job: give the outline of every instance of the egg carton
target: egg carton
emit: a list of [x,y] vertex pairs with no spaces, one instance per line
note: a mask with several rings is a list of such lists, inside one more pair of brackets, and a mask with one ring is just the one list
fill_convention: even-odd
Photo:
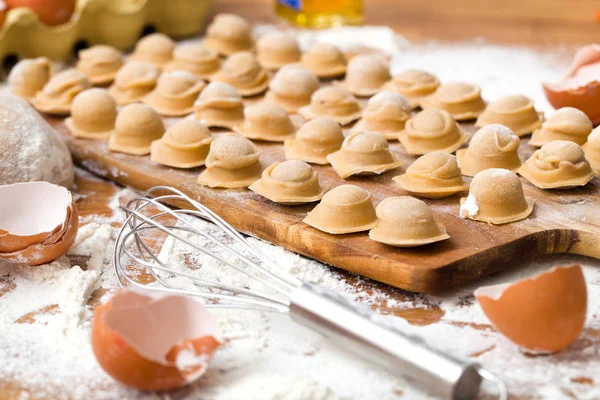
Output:
[[203,27],[210,4],[210,0],[79,0],[74,14],[69,22],[56,26],[49,26],[41,22],[35,13],[30,8],[17,8],[10,11],[0,32],[0,59],[6,62],[9,57],[18,59],[42,56],[55,60],[68,60],[77,49],[87,45],[106,44],[122,50],[131,48],[144,32],[155,30],[174,37],[190,36],[199,32]]

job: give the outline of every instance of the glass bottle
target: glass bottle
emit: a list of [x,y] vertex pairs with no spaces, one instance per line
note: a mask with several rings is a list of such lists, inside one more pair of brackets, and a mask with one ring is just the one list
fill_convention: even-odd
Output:
[[279,17],[294,25],[310,28],[314,28],[318,29],[336,27],[347,25],[359,25],[363,23],[364,14],[363,7],[363,0],[275,0],[276,4],[276,12]]

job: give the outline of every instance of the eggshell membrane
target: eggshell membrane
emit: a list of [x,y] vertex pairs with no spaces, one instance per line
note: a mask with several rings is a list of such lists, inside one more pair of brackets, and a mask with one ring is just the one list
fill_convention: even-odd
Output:
[[297,112],[305,119],[310,120],[319,117],[329,117],[333,119],[341,125],[346,125],[360,118],[362,109],[360,104],[353,94],[346,90],[340,87],[328,86],[319,89],[312,94],[310,105],[300,108]]
[[475,296],[484,312],[496,329],[510,340],[528,352],[538,353],[555,353],[568,347],[579,335],[585,323],[587,306],[587,291],[583,272],[578,264],[568,266],[559,266],[535,276],[513,283],[482,287],[475,291]]
[[113,47],[105,45],[96,45],[89,48],[81,50],[77,53],[79,58],[76,64],[75,68],[85,74],[94,85],[105,85],[112,82],[117,72],[124,63],[124,58],[120,51]]
[[325,194],[319,204],[304,218],[303,222],[315,228],[327,233],[334,234],[344,234],[365,231],[374,228],[377,224],[377,218],[374,207],[372,203],[370,193],[360,187],[353,185],[342,185],[334,188]]
[[150,153],[150,147],[152,142],[161,138],[165,131],[165,127],[161,118],[152,108],[143,104],[135,103],[126,106],[122,109],[118,113],[115,125],[115,131],[109,140],[109,150],[119,152],[136,155],[145,155]]
[[194,117],[208,127],[222,127],[231,129],[235,126],[244,122],[244,106],[241,95],[235,88],[228,84],[221,82],[211,82],[201,93],[194,105],[195,112]]
[[442,151],[450,153],[454,152],[469,140],[470,135],[460,127],[449,112],[433,108],[429,108],[420,112],[415,116],[406,121],[403,133],[399,135],[400,142],[408,153],[414,155],[421,155],[436,151]]
[[461,149],[456,152],[457,160],[463,174],[469,176],[474,176],[479,172],[491,168],[501,168],[516,171],[521,165],[521,160],[518,154],[518,150],[520,145],[520,140],[518,136],[508,128],[499,124],[491,124],[483,127],[474,134],[467,149]]
[[600,173],[600,128],[595,128],[589,136],[587,141],[582,147],[585,154],[586,158],[590,163],[595,173]]
[[484,111],[477,119],[475,126],[480,127],[491,124],[501,124],[511,129],[517,136],[521,137],[531,133],[535,130],[540,128],[542,124],[543,113],[536,111],[531,100],[525,96],[521,95],[508,95],[489,103]]
[[436,222],[431,211],[423,201],[407,196],[400,196],[387,198],[378,204],[376,211],[378,222],[377,226],[369,232],[369,239],[396,247],[414,247],[436,242],[450,238],[443,224]]
[[165,72],[159,77],[155,89],[145,97],[143,101],[154,108],[160,115],[171,117],[180,117],[188,115],[192,113],[194,109],[194,103],[206,85],[206,83],[195,75],[186,71],[175,71],[171,72]]
[[358,121],[352,129],[352,132],[360,131],[364,131],[382,134],[388,140],[397,140],[404,130],[406,121],[411,118],[410,112],[411,108],[410,102],[401,95],[391,91],[382,91],[370,98],[362,114],[362,118]]
[[587,140],[587,138],[592,131],[593,127],[591,120],[581,111],[577,109],[569,107],[565,107],[558,110],[548,118],[548,120],[542,125],[541,129],[534,131],[529,144],[536,147],[540,147],[549,142],[556,140],[570,140],[582,146]]
[[465,182],[455,156],[444,152],[433,152],[422,156],[410,165],[406,171],[407,172],[392,179],[404,189],[418,196],[428,198],[441,198],[450,196],[459,192],[468,190],[469,184]]
[[343,132],[341,126],[333,119],[326,117],[318,117],[303,124],[296,133],[295,137],[285,140],[284,145],[286,159],[298,159],[309,163],[325,165],[329,163],[326,156],[340,149],[344,140]]
[[152,33],[142,38],[138,41],[130,58],[134,60],[147,62],[156,65],[157,67],[161,67],[171,61],[175,47],[175,42],[165,34],[159,33]]
[[86,75],[74,69],[68,69],[53,76],[44,87],[41,91],[38,91],[31,101],[32,104],[38,111],[49,114],[62,116],[70,113],[71,104],[75,96],[81,92],[92,87],[92,84]]
[[153,142],[151,146],[151,161],[164,165],[177,168],[194,168],[204,165],[211,143],[213,139],[208,128],[194,120],[185,119],[179,122],[167,129],[163,137]]
[[435,92],[440,85],[439,79],[435,76],[425,71],[414,69],[410,69],[393,76],[391,80],[384,85],[382,89],[396,92],[408,99],[413,109],[419,107],[420,107],[422,100]]
[[288,160],[281,163],[277,162],[271,165],[264,170],[260,179],[249,186],[249,189],[261,195],[274,202],[289,205],[296,205],[308,203],[320,200],[323,196],[325,191],[321,186],[318,179],[318,174],[308,163],[298,160]]
[[540,149],[535,152],[517,172],[536,186],[543,189],[566,189],[586,185],[595,175],[590,164],[586,158],[584,153],[580,146],[573,142],[567,141],[553,141],[546,144]]
[[118,105],[127,105],[141,100],[155,88],[160,72],[159,68],[151,63],[140,61],[129,61],[121,67],[115,76],[114,82],[109,88],[109,92],[116,101]]
[[281,142],[293,136],[298,128],[299,122],[294,123],[283,107],[277,104],[265,102],[262,102],[255,105],[246,107],[244,111],[244,122],[233,128],[234,131],[250,139],[275,142]]
[[269,90],[266,94],[266,100],[280,105],[284,107],[286,111],[291,113],[295,112],[300,108],[310,104],[311,97],[314,92],[319,89],[320,85],[318,77],[306,69],[298,65],[286,65],[278,71],[269,83]]
[[334,78],[345,74],[347,69],[347,59],[344,53],[336,46],[332,44],[322,42],[316,44],[307,51],[302,54],[301,59],[301,64],[310,71],[320,78]]
[[222,13],[215,16],[211,24],[208,24],[206,36],[203,43],[206,47],[214,50],[223,55],[228,56],[238,52],[252,50],[254,46],[254,42],[252,36],[252,25],[246,20],[238,15],[226,13]]
[[345,79],[342,81],[334,81],[333,84],[343,87],[356,96],[361,97],[369,97],[381,90],[383,85],[388,82],[391,78],[389,70],[389,66],[381,56],[377,54],[361,54],[352,58],[348,63]]
[[422,108],[438,108],[449,112],[455,120],[460,121],[475,119],[484,111],[486,105],[481,96],[481,90],[478,85],[462,82],[449,82],[442,85],[430,96],[421,101]]
[[121,383],[139,390],[153,391],[174,389],[192,383],[201,377],[206,371],[214,353],[223,342],[221,331],[216,320],[204,306],[187,296],[173,295],[150,297],[131,290],[121,289],[106,303],[96,310],[92,328],[92,347],[98,363],[108,374]]
[[176,47],[173,54],[173,60],[168,63],[163,69],[165,71],[175,71],[177,70],[186,71],[195,75],[201,79],[211,79],[214,74],[220,69],[221,63],[217,52],[207,48],[199,44],[191,43],[183,43]]
[[266,34],[258,39],[256,44],[257,54],[257,59],[262,66],[267,69],[276,70],[287,64],[298,62],[301,56],[301,51],[296,37],[292,34],[278,31],[274,31]]
[[213,80],[223,82],[232,86],[243,96],[252,96],[257,95],[267,90],[269,83],[270,76],[266,70],[262,68],[255,56],[250,52],[237,52],[228,57],[222,65],[220,71],[213,76]]
[[107,139],[114,131],[115,123],[117,114],[116,103],[110,94],[105,89],[93,88],[84,91],[77,95],[73,101],[71,109],[71,117],[65,119],[65,124],[73,136],[82,138],[93,139]]
[[54,68],[52,62],[48,59],[44,57],[39,57],[34,59],[24,59],[18,62],[11,70],[7,79],[8,86],[10,93],[24,99],[29,100],[34,97],[37,92],[43,89],[52,76]]

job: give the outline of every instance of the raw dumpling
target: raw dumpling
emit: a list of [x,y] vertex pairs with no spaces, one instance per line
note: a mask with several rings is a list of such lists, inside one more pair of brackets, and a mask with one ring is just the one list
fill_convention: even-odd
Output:
[[582,147],[583,150],[587,159],[590,163],[592,167],[595,172],[600,173],[600,128],[595,128],[589,136],[587,141]]
[[194,104],[195,114],[195,118],[208,127],[222,127],[231,129],[244,122],[244,105],[241,96],[233,86],[220,82],[212,82],[203,90],[198,99]]
[[361,114],[361,106],[357,99],[348,91],[342,88],[331,86],[327,86],[319,89],[312,94],[310,105],[299,109],[298,112],[301,116],[308,120],[320,117],[329,117],[335,120],[341,125],[346,125],[360,118]]
[[409,69],[397,75],[394,75],[390,81],[384,85],[383,89],[390,90],[400,94],[409,100],[412,108],[420,107],[422,100],[435,92],[440,85],[439,79],[435,76],[425,71],[413,69]]
[[410,113],[411,107],[407,99],[393,91],[383,91],[370,98],[362,114],[362,117],[352,129],[353,132],[358,131],[365,131],[382,134],[388,140],[398,140],[404,130],[406,121],[411,117]]
[[124,61],[122,53],[113,47],[105,45],[96,45],[86,49],[81,50],[77,53],[79,58],[76,64],[76,69],[87,75],[93,85],[107,85],[113,81],[117,72],[122,66]]
[[301,51],[298,43],[294,35],[286,32],[275,31],[266,34],[259,39],[256,44],[257,52],[257,58],[260,64],[265,68],[271,70],[276,70],[287,64],[291,64],[300,61]]
[[174,51],[172,60],[164,68],[165,71],[186,71],[195,75],[201,79],[211,79],[214,74],[220,69],[221,63],[217,52],[195,43],[184,43],[177,46]]
[[286,111],[291,113],[295,112],[300,108],[309,105],[313,93],[319,89],[319,80],[313,73],[298,65],[286,65],[279,70],[272,79],[269,84],[269,90],[266,95],[266,100],[272,102],[276,103],[284,107]]
[[252,27],[250,23],[243,18],[233,14],[222,13],[216,15],[212,23],[207,28],[206,38],[203,43],[206,47],[216,51],[221,54],[228,56],[238,52],[252,50],[254,45],[251,33]]
[[24,59],[18,62],[11,70],[8,76],[7,82],[10,93],[24,99],[29,100],[47,84],[51,77],[53,72],[53,66],[50,60],[44,57],[39,57],[34,59]]
[[429,108],[420,112],[405,123],[404,133],[400,137],[401,143],[408,153],[415,155],[421,155],[436,151],[441,151],[452,153],[462,146],[469,138],[469,134],[462,130],[451,115],[446,111],[433,108]]
[[334,83],[343,87],[355,95],[361,97],[369,97],[380,91],[383,85],[391,79],[388,64],[383,60],[381,56],[374,54],[364,54],[355,56],[349,61],[346,74],[344,81],[336,81]]
[[219,72],[213,76],[213,80],[223,82],[228,84],[235,88],[242,96],[251,96],[259,94],[263,92],[268,88],[269,82],[269,75],[266,70],[261,67],[256,58],[251,52],[240,52],[232,55],[224,62]]
[[520,137],[531,133],[535,130],[540,128],[542,124],[540,113],[536,111],[531,100],[523,95],[509,95],[501,98],[488,104],[484,112],[478,118],[475,125],[479,127],[492,124],[501,124],[511,129],[516,135]]
[[176,71],[172,72],[164,72],[159,78],[155,89],[144,98],[144,102],[153,107],[160,115],[173,117],[191,114],[194,110],[194,103],[206,85],[206,83],[195,75],[186,71]]
[[481,96],[481,89],[476,85],[463,82],[450,82],[440,86],[432,95],[422,100],[420,105],[424,108],[438,108],[449,112],[455,120],[460,121],[475,119],[484,111],[486,105]]
[[143,61],[153,64],[160,68],[170,62],[173,56],[173,52],[175,48],[175,42],[166,35],[161,33],[152,33],[140,39],[137,43],[131,56],[131,60]]
[[204,165],[209,151],[210,145],[213,139],[207,127],[194,120],[184,119],[167,129],[167,130],[162,138],[154,141],[151,145],[151,160],[157,163],[168,166],[178,168],[195,168]]
[[165,127],[161,118],[151,107],[143,104],[135,103],[126,106],[122,109],[118,113],[115,125],[115,133],[110,137],[109,144],[109,150],[134,155],[145,155],[150,153],[150,146],[153,141],[161,138],[165,131]]
[[341,126],[333,119],[326,117],[319,117],[303,124],[296,133],[295,137],[285,140],[284,144],[286,159],[296,159],[315,164],[330,164],[326,157],[330,154],[337,151],[341,148],[344,138],[343,132]]
[[346,73],[347,60],[345,55],[339,48],[334,45],[326,43],[318,43],[306,52],[302,54],[301,61],[302,66],[303,66],[320,78],[332,78],[340,76]]
[[92,84],[86,75],[74,69],[68,69],[53,76],[44,87],[41,91],[37,92],[31,101],[32,104],[38,111],[55,115],[69,115],[72,102],[76,95],[87,89],[91,88]]
[[272,103],[262,102],[252,106],[246,107],[244,111],[244,122],[233,129],[236,132],[250,139],[277,142],[282,142],[295,134],[297,127],[292,121],[283,107]]
[[581,146],[586,142],[589,135],[593,129],[592,123],[585,113],[575,108],[569,107],[565,107],[558,110],[548,118],[548,120],[542,125],[541,129],[535,130],[529,144],[536,147],[540,147],[549,142],[556,140],[566,140],[574,142]]
[[126,105],[140,101],[155,88],[160,72],[158,68],[153,64],[140,61],[128,61],[116,74],[113,85],[109,86],[109,92],[116,101],[118,105]]
[[105,89],[93,88],[84,91],[77,95],[74,100],[71,109],[71,116],[65,120],[65,124],[74,137],[90,139],[107,139],[113,134],[117,115],[116,103],[110,94]]

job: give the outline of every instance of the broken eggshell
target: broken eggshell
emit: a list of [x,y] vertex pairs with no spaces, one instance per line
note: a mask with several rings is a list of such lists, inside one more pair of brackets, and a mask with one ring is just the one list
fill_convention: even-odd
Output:
[[215,351],[223,342],[220,328],[216,320],[203,305],[189,297],[180,295],[149,295],[126,289],[121,289],[110,299],[96,311],[92,328],[92,347],[97,360],[101,366],[111,377],[124,384],[139,390],[152,391],[174,389],[194,382],[204,374]]

